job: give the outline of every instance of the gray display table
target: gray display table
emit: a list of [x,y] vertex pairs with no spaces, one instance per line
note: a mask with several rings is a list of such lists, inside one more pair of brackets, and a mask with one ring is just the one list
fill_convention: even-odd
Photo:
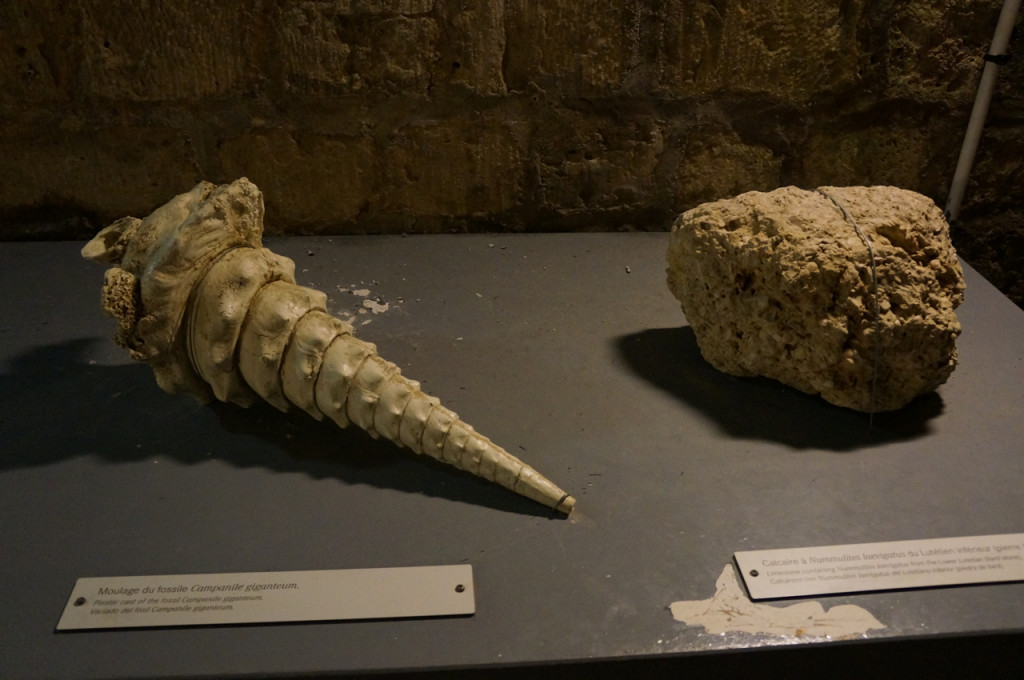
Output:
[[[351,430],[263,407],[206,406],[159,391],[147,366],[135,363],[109,340],[115,324],[97,308],[103,268],[79,259],[80,242],[0,244],[0,438],[0,574],[0,677],[102,678],[284,676],[426,670],[555,666],[553,673],[616,671],[624,662],[654,668],[732,668],[752,660],[761,678],[774,667],[829,667],[838,672],[910,649],[916,663],[945,665],[951,648],[991,667],[994,655],[1019,660],[1024,618],[1024,583],[816,597],[822,605],[859,604],[886,626],[847,641],[740,633],[712,634],[672,619],[670,602],[710,598],[734,551],[1022,532],[1024,523],[1024,314],[968,267],[959,367],[944,387],[897,413],[878,415],[869,433],[866,418],[766,380],[729,378],[706,365],[664,279],[666,234],[468,235],[267,239],[268,247],[296,259],[298,281],[329,293],[332,313],[355,316],[357,332],[471,424],[577,497],[577,511],[566,520],[525,499]],[[471,563],[476,584],[476,613],[472,617],[56,633],[54,627],[77,577],[390,567]]]

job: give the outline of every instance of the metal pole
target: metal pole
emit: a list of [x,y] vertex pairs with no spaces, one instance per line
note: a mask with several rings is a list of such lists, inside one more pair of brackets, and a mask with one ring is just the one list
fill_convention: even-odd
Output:
[[1004,56],[1008,41],[1020,7],[1021,0],[1004,0],[991,45],[984,67],[957,165],[951,185],[945,212],[948,221],[957,219],[992,96],[999,64],[991,58]]

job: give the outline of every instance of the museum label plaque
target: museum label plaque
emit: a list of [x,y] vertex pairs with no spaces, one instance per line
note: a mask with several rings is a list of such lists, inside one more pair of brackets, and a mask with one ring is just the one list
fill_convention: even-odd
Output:
[[1024,533],[1012,534],[781,549],[736,552],[735,559],[751,599],[757,600],[842,593],[1016,581],[1024,581]]
[[450,565],[363,569],[78,578],[56,630],[68,630],[323,621],[472,615],[475,611],[472,565]]

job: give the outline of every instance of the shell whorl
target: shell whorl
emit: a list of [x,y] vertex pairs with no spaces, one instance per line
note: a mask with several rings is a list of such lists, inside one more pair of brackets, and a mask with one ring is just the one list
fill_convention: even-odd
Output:
[[[295,284],[293,261],[262,247],[262,195],[244,178],[218,188],[204,182],[160,208],[143,221],[125,217],[99,233],[83,250],[83,257],[119,265],[109,270],[103,299],[107,311],[122,320],[118,340],[152,366],[161,387],[169,392],[185,392],[204,400],[213,398],[247,407],[261,398],[284,412],[295,406],[319,420],[326,416],[342,428],[354,424],[375,436],[452,465],[568,515],[576,501],[529,466],[475,430],[377,353],[376,345],[356,338],[350,325],[327,313],[325,293]],[[126,280],[137,282],[133,307],[122,292]]]

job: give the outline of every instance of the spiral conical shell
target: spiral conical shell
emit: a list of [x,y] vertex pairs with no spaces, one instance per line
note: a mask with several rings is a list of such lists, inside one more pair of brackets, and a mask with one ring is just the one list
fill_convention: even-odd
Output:
[[142,221],[125,217],[100,232],[82,251],[85,258],[117,264],[106,273],[103,307],[122,322],[116,340],[153,368],[159,385],[168,392],[186,392],[202,400],[216,399],[248,407],[259,398],[284,411],[296,406],[319,420],[326,416],[343,428],[352,423],[376,436],[462,469],[564,513],[571,512],[575,500],[536,471],[476,431],[377,353],[376,346],[355,337],[351,325],[328,314],[325,293],[295,284],[293,261],[262,247],[262,197],[258,189],[243,177],[229,185],[198,184],[190,193],[180,195]]

